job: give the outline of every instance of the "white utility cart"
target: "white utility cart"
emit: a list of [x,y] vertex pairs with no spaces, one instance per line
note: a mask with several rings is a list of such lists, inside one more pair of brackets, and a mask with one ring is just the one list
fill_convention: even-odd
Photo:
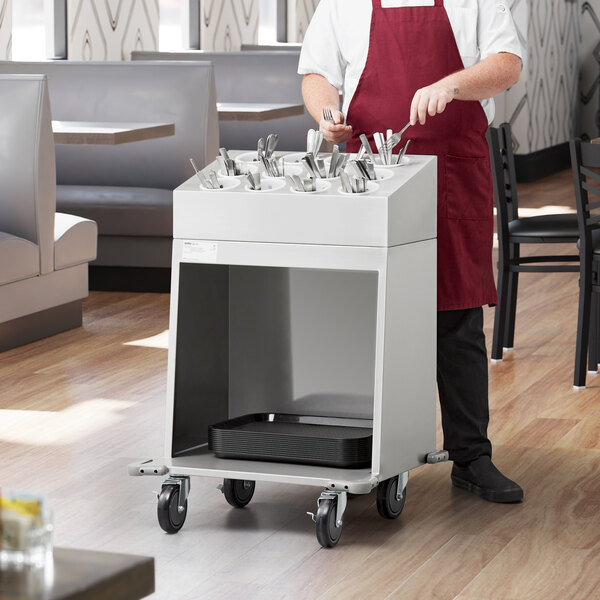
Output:
[[[317,193],[294,192],[285,179],[264,180],[266,190],[250,191],[243,177],[221,177],[222,190],[204,190],[194,176],[174,192],[174,222],[165,457],[129,465],[130,475],[168,475],[157,502],[160,527],[171,534],[179,530],[185,520],[191,475],[224,478],[222,489],[229,504],[241,508],[251,500],[256,480],[323,487],[314,520],[320,544],[333,547],[340,537],[347,494],[364,494],[377,487],[377,507],[383,517],[396,518],[404,506],[408,471],[424,463],[445,460],[447,454],[435,450],[436,410],[436,256],[437,174],[435,157],[411,155],[403,166],[377,169],[380,179],[363,194],[342,194],[339,180],[320,181]],[[361,437],[358,457],[336,467],[336,444],[346,459],[345,432]],[[233,430],[233,450],[219,447]],[[218,436],[208,443],[216,423]],[[215,162],[204,170],[219,169]]]

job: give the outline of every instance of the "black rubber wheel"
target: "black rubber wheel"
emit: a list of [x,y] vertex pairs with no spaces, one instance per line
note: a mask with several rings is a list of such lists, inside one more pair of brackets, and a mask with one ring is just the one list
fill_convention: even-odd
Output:
[[404,507],[406,499],[406,487],[404,490],[401,499],[397,501],[396,494],[399,478],[393,477],[379,483],[377,487],[377,510],[382,517],[389,519],[396,519],[401,513]]
[[157,514],[160,527],[166,532],[170,534],[177,533],[182,527],[185,521],[187,513],[187,498],[181,513],[178,508],[179,500],[179,486],[174,484],[163,485],[158,500]]
[[243,508],[249,503],[253,496],[255,489],[255,482],[247,480],[224,479],[223,490],[227,502],[232,506],[238,508]]
[[342,526],[336,526],[337,500],[325,499],[319,503],[316,519],[316,535],[320,545],[326,548],[330,548],[336,546],[341,536],[342,530]]

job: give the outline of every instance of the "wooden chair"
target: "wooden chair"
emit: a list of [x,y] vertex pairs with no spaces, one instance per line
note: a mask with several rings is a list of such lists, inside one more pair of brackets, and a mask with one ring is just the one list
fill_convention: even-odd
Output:
[[565,264],[579,261],[579,255],[549,255],[525,257],[520,256],[520,244],[535,244],[578,243],[579,233],[576,214],[554,214],[520,218],[518,204],[515,166],[510,125],[506,122],[498,128],[489,128],[488,133],[497,217],[498,245],[498,277],[497,284],[499,301],[495,311],[495,316],[491,357],[493,361],[502,361],[503,349],[513,349],[519,272],[579,272],[579,265]]
[[580,282],[574,384],[576,388],[586,387],[586,357],[589,372],[597,373],[600,348],[600,199],[600,172],[600,145],[589,143],[577,139],[570,142],[570,146],[580,240]]

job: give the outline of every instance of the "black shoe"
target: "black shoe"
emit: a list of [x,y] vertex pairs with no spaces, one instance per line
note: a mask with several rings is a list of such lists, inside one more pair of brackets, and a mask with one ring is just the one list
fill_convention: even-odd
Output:
[[520,502],[523,498],[524,493],[520,486],[503,475],[494,465],[489,456],[485,455],[463,466],[454,463],[451,475],[452,484],[457,487],[473,493],[488,501],[502,503]]

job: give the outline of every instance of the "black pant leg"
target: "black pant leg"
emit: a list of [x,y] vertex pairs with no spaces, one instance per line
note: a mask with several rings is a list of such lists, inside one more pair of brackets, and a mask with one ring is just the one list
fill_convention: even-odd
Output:
[[488,391],[488,372],[487,353],[483,328],[483,309],[480,307],[471,309],[450,311],[438,311],[437,336],[437,381],[440,400],[444,438],[444,447],[449,453],[451,460],[462,463],[471,461],[482,455],[491,455],[492,449],[487,433],[489,418]]

